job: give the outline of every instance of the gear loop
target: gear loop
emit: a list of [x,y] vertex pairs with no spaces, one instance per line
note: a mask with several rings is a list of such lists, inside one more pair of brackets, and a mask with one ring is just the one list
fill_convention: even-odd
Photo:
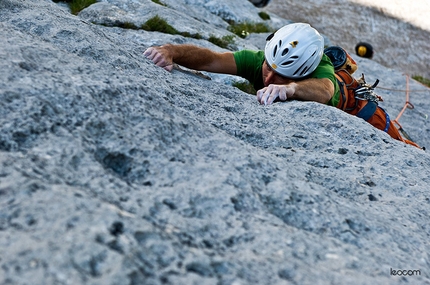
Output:
[[357,87],[354,91],[355,98],[359,100],[366,100],[371,101],[377,103],[381,101],[383,101],[382,97],[378,95],[374,92],[374,88],[379,84],[379,79],[376,80],[373,85],[367,84],[364,77],[363,73],[361,77],[358,81],[359,83],[359,87]]

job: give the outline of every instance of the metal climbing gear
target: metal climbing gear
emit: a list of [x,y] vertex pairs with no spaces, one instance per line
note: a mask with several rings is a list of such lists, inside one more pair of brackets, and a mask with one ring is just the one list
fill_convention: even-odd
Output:
[[358,86],[354,91],[355,98],[359,100],[365,100],[377,103],[378,102],[383,101],[382,97],[378,95],[374,92],[374,90],[379,83],[379,79],[377,79],[373,85],[367,84],[364,77],[364,74],[362,74],[362,77],[358,80],[359,84],[359,88]]

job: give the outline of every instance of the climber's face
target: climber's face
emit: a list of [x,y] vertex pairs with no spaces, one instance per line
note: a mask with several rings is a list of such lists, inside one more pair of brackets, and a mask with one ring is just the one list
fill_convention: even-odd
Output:
[[263,83],[265,87],[266,87],[271,84],[280,84],[278,85],[284,84],[288,84],[294,81],[290,79],[282,76],[277,73],[268,65],[267,61],[264,61],[262,68]]

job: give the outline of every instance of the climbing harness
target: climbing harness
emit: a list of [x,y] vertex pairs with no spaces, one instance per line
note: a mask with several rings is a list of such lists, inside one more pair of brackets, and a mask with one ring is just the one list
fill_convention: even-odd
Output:
[[[325,49],[324,52],[330,59],[334,66],[336,79],[340,88],[340,95],[336,107],[350,114],[363,119],[375,127],[387,133],[393,138],[414,146],[421,148],[411,140],[402,127],[399,130],[395,124],[396,122],[398,126],[398,117],[393,122],[385,110],[378,105],[379,101],[383,101],[382,97],[376,94],[374,90],[379,83],[378,79],[371,85],[366,82],[363,73],[360,79],[355,79],[352,75],[357,69],[356,63],[344,49],[340,47],[334,46]],[[414,106],[409,103],[409,99],[407,99],[409,106]],[[403,139],[401,133],[405,135]]]

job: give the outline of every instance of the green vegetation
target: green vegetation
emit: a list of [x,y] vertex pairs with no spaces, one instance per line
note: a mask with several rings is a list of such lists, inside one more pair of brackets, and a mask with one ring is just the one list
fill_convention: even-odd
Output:
[[153,0],[151,1],[162,6],[167,6],[167,5],[158,0]]
[[259,12],[258,15],[259,15],[261,19],[266,20],[270,20],[270,15],[267,13],[263,11]]
[[[140,28],[133,23],[125,22],[124,23],[118,22],[113,25],[125,29],[132,29],[136,30],[141,29],[148,31],[153,31],[160,32],[168,34],[177,35],[181,35],[185,37],[199,39],[203,39],[202,35],[198,34],[192,34],[188,32],[180,32],[173,27],[169,24],[168,24],[166,20],[157,15],[156,15],[145,22]],[[223,48],[229,48],[230,45],[234,44],[234,35],[230,35],[220,38],[222,39],[212,36],[207,40]]]
[[250,33],[263,33],[270,32],[269,28],[266,24],[262,23],[257,23],[244,22],[240,23],[233,23],[229,26],[228,30],[240,37],[242,38],[246,38]]
[[128,29],[138,30],[140,28],[134,24],[129,22],[126,22],[122,23],[120,22],[116,24],[117,26],[121,28]]
[[220,38],[218,38],[214,36],[209,36],[211,37],[207,40],[210,42],[222,48],[229,48],[230,45],[234,44],[234,36],[232,35],[227,35]]
[[198,39],[202,39],[203,37],[199,34],[192,34],[188,32],[180,32],[170,25],[168,24],[166,20],[156,15],[144,23],[141,27],[141,29],[148,31],[154,31],[175,35],[181,35],[185,37],[193,38]]
[[233,86],[249,94],[256,95],[256,91],[253,86],[252,84],[247,81],[244,81],[242,82],[237,81],[232,83]]
[[54,0],[54,2],[64,2],[68,3],[70,9],[72,14],[77,15],[80,11],[97,2],[97,0]]
[[[167,23],[167,21],[157,15],[145,22],[141,27],[143,29],[147,31],[156,31],[169,34],[176,35],[181,35],[185,37],[193,38],[198,39],[204,38],[199,34],[192,34],[188,32],[180,32],[173,27]],[[223,36],[221,39],[214,37],[216,36],[212,36],[207,40],[223,48],[227,48],[234,43],[234,35]]]
[[179,34],[179,32],[175,28],[168,24],[166,20],[157,15],[145,22],[141,27],[143,29],[147,31],[156,31],[169,34],[174,34],[172,35]]
[[197,39],[203,39],[203,38],[200,34],[196,33],[198,34],[192,34],[188,32],[182,32],[179,34],[185,37]]
[[69,4],[71,11],[71,13],[75,15],[77,15],[80,11],[97,2],[97,0],[74,0]]
[[414,75],[416,76],[412,76],[413,79],[429,87],[430,87],[430,79],[424,78],[425,77]]
[[75,15],[76,15],[83,10],[89,6],[97,2],[97,0],[52,0],[57,3],[60,2],[66,2],[69,6],[70,10],[74,16]]
[[[137,30],[142,29],[148,31],[154,31],[168,34],[177,35],[181,35],[185,37],[199,39],[203,39],[202,35],[198,34],[192,34],[188,32],[180,32],[173,27],[164,19],[157,15],[156,15],[145,22],[142,26],[138,27],[134,23],[128,22],[117,22],[108,26],[114,26],[126,29],[130,29]],[[97,2],[97,0],[52,0],[55,2],[64,2],[68,3],[72,13],[76,15],[82,10],[91,5]],[[216,38],[215,36],[211,36],[208,40],[213,43],[223,48],[229,48],[234,42],[234,35],[229,35],[221,38]],[[158,0],[151,0],[154,2],[161,5],[166,6],[166,5]]]

